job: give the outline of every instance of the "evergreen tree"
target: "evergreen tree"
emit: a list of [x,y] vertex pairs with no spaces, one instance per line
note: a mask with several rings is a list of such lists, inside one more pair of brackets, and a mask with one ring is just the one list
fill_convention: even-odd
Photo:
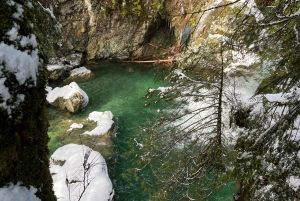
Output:
[[[300,6],[298,1],[279,0],[263,1],[245,1],[234,8],[236,12],[227,35],[226,45],[218,46],[202,47],[197,60],[197,65],[203,67],[201,73],[207,75],[208,80],[198,76],[199,68],[194,68],[181,70],[176,69],[168,77],[171,87],[148,91],[147,98],[156,93],[159,101],[164,100],[172,102],[173,108],[158,111],[159,118],[147,127],[142,129],[146,132],[142,139],[134,139],[138,153],[135,168],[130,171],[136,174],[146,187],[154,200],[203,200],[210,196],[212,192],[233,178],[229,175],[224,182],[223,175],[230,172],[231,161],[235,160],[233,175],[239,184],[239,190],[235,197],[236,200],[299,200],[299,172],[299,85],[299,29]],[[230,61],[225,61],[224,52],[228,55],[229,50],[253,52],[261,56],[261,69],[266,70],[270,74],[262,81],[255,94],[261,102],[248,108],[233,108],[234,112],[232,116],[237,126],[244,128],[238,137],[234,153],[224,137],[224,109],[229,97],[224,92],[224,69]],[[278,101],[271,98],[265,93],[276,93],[285,97],[286,101]],[[192,96],[198,107],[191,109],[188,106]],[[264,69],[266,61],[270,63],[270,68]],[[155,179],[151,179],[147,175],[150,171]],[[208,68],[210,73],[206,74]]]
[[[256,92],[256,98],[261,100],[262,107],[258,110],[251,112],[252,117],[247,130],[239,137],[236,149],[239,154],[237,158],[235,173],[240,180],[241,187],[236,198],[238,200],[299,200],[299,194],[300,168],[299,153],[299,81],[300,45],[299,41],[300,19],[300,7],[299,2],[295,1],[276,0],[274,1],[256,1],[257,6],[247,8],[237,16],[235,23],[237,27],[232,39],[243,38],[239,42],[238,46],[261,54],[261,58],[265,60],[269,59],[271,66],[270,73],[261,83]],[[268,93],[277,93],[284,101],[269,96]],[[244,4],[244,9],[248,6]]]
[[52,179],[49,170],[49,151],[47,145],[49,139],[47,134],[48,124],[46,117],[46,110],[45,87],[47,79],[47,74],[45,66],[47,59],[53,52],[52,47],[54,40],[58,33],[55,27],[56,21],[50,16],[50,12],[38,3],[25,0],[16,1],[10,0],[0,0],[0,35],[1,39],[0,46],[0,117],[1,121],[0,128],[1,132],[0,137],[0,186],[2,187],[11,183],[16,184],[18,183],[27,187],[32,186],[37,189],[36,195],[42,200],[56,200],[52,188]]
[[[221,40],[213,40],[208,42],[201,47],[204,51],[199,55],[200,61],[195,68],[182,70],[177,65],[167,77],[170,85],[165,88],[149,89],[146,97],[154,102],[165,101],[171,103],[169,107],[158,111],[158,118],[143,129],[142,139],[135,138],[136,148],[133,152],[134,154],[139,153],[135,161],[137,168],[130,169],[130,173],[136,174],[145,187],[147,193],[151,194],[151,200],[205,200],[217,189],[224,185],[222,178],[226,172],[229,164],[228,159],[230,147],[230,139],[226,139],[223,132],[224,126],[229,127],[229,123],[225,125],[224,114],[225,85],[226,77],[224,70],[229,63],[229,57],[225,56],[225,43]],[[149,178],[149,173],[153,178]]]

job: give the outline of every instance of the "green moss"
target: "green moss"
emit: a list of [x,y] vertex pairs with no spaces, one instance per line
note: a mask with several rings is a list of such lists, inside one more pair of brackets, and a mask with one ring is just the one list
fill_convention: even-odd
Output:
[[197,25],[197,21],[196,17],[191,17],[190,20],[190,26],[196,26]]

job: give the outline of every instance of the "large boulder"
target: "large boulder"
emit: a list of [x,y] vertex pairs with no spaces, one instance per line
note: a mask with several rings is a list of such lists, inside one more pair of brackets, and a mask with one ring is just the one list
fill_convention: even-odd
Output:
[[86,93],[74,82],[70,83],[70,84],[63,87],[57,87],[55,88],[47,94],[47,98],[46,98],[49,104],[53,106],[62,110],[67,110],[72,113],[79,111],[79,110],[84,108],[88,104],[89,100],[89,99]]
[[105,160],[101,154],[84,145],[72,144],[68,144],[56,150],[50,158],[50,170],[53,180],[53,188],[58,201],[77,200],[79,197],[81,201],[109,201],[113,200],[114,192],[111,180],[108,175],[107,166]]
[[91,70],[90,70],[85,67],[79,67],[81,68],[76,68],[72,70],[71,69],[70,76],[64,80],[65,83],[69,83],[73,81],[78,82],[84,82],[92,80],[95,77]]

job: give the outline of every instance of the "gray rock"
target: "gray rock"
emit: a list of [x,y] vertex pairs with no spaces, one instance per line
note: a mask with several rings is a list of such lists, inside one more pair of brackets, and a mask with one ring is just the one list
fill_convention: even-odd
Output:
[[73,81],[78,82],[76,83],[80,82],[84,82],[89,81],[95,78],[95,75],[91,72],[92,71],[84,67],[79,67],[81,68],[76,68],[72,70],[71,69],[70,76],[64,80],[65,83],[69,83]]
[[62,65],[48,65],[47,68],[49,73],[48,78],[48,80],[52,81],[56,81],[63,78],[65,75],[67,67]]

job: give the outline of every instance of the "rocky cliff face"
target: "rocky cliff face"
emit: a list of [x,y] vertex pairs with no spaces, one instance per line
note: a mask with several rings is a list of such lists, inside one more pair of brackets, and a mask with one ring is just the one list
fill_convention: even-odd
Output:
[[132,59],[163,58],[164,50],[173,47],[179,47],[183,30],[187,27],[191,27],[190,40],[186,41],[189,45],[189,52],[197,52],[201,43],[211,34],[218,33],[223,31],[221,27],[222,20],[219,16],[224,12],[224,8],[201,12],[197,12],[203,10],[217,6],[221,2],[216,2],[212,0],[201,1],[193,0],[176,0],[160,1],[160,4],[153,0],[137,1],[97,0],[55,0],[52,6],[54,12],[62,26],[62,39],[58,49],[58,57],[64,56],[68,58],[72,53],[81,53],[83,56],[81,62],[94,59]]
[[[156,49],[146,44],[152,41],[161,40],[155,37],[158,32],[163,39],[164,45],[171,45],[173,38],[171,29],[167,28],[166,23],[159,15],[157,11],[151,9],[141,15],[141,12],[135,13],[129,13],[136,10],[131,7],[129,11],[124,4],[109,0],[86,0],[82,1],[74,0],[56,0],[52,6],[55,15],[62,26],[62,41],[58,48],[58,56],[68,56],[74,53],[83,53],[83,60],[115,58],[113,59],[124,59],[140,57],[150,57]],[[138,4],[135,9],[141,9]],[[149,8],[152,6],[149,2]]]

